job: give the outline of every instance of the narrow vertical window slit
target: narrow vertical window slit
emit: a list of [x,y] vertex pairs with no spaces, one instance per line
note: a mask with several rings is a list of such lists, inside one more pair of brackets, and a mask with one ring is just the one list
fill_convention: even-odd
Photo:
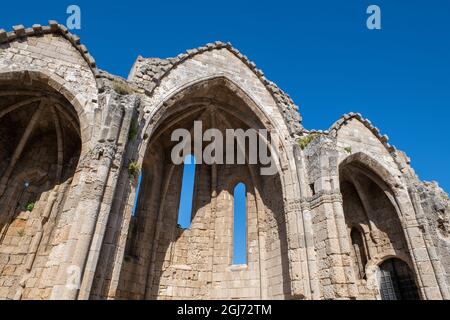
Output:
[[186,229],[190,227],[192,216],[193,195],[194,191],[195,177],[195,157],[192,155],[187,155],[184,160],[183,168],[182,185],[181,190],[179,207],[178,214],[178,224],[180,228]]
[[238,183],[234,189],[233,206],[234,213],[233,232],[233,257],[232,262],[236,265],[243,264],[247,264],[247,205],[246,186],[242,183]]

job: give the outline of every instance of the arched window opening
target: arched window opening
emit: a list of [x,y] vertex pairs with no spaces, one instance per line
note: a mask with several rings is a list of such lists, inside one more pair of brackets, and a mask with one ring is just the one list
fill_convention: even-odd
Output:
[[183,172],[182,183],[178,215],[178,226],[181,228],[186,229],[190,227],[192,216],[192,212],[193,198],[195,179],[195,156],[191,155],[187,155],[184,160],[183,165]]
[[420,299],[417,286],[414,280],[414,275],[407,264],[399,259],[394,258],[385,261],[380,266],[380,275],[379,279],[380,283],[380,292],[382,300],[418,300]]
[[143,176],[143,172],[142,169],[139,175],[136,189],[136,193],[132,210],[131,218],[130,220],[129,231],[125,249],[125,260],[127,261],[134,257],[137,257],[137,250],[136,252],[137,247],[136,247],[138,240],[138,220],[140,219],[138,216],[138,205],[140,198],[140,193]]
[[128,239],[126,243],[125,254],[126,258],[137,257],[136,248],[136,244],[138,240],[138,221],[139,217],[137,216],[138,210],[138,205],[140,197],[140,193],[141,185],[143,177],[143,171],[141,170],[140,174],[139,174],[135,197],[131,216],[129,229],[130,231],[128,234]]
[[355,265],[358,275],[360,279],[365,279],[366,277],[365,271],[365,267],[367,263],[367,256],[365,248],[364,241],[363,237],[361,233],[356,227],[351,230],[351,237],[352,247]]
[[246,186],[242,183],[238,183],[234,189],[233,204],[234,215],[233,228],[233,264],[237,265],[240,264],[247,264],[247,207]]
[[136,194],[132,211],[132,216],[135,217],[136,215],[137,207],[139,199],[140,194],[140,190],[141,186],[142,178],[143,173],[142,170],[141,171],[138,178],[138,182],[136,190]]
[[313,183],[309,185],[311,192],[311,196],[315,196],[316,194],[315,187],[314,183]]

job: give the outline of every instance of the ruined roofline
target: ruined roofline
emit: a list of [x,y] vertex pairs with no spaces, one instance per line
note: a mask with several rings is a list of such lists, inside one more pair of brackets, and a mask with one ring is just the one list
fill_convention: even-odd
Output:
[[[238,50],[229,42],[216,41],[197,48],[189,49],[173,58],[162,59],[160,58],[144,58],[140,56],[137,58],[131,70],[127,81],[137,85],[137,83],[133,83],[138,69],[143,64],[149,63],[153,68],[149,75],[155,86],[146,91],[151,94],[159,82],[175,68],[175,67],[198,54],[214,50],[227,49],[245,64],[261,81],[269,91],[283,112],[294,111],[298,114],[299,128],[299,132],[307,133],[328,134],[332,136],[336,136],[338,130],[347,123],[350,119],[357,119],[362,123],[381,141],[388,151],[392,154],[396,152],[396,148],[388,143],[388,135],[381,135],[380,130],[376,127],[359,113],[349,113],[344,115],[338,120],[326,131],[316,130],[304,130],[301,124],[301,118],[298,107],[290,97],[290,96],[281,89],[273,82],[267,79],[262,71],[256,67],[256,64]],[[97,68],[95,60],[85,45],[81,43],[80,37],[68,31],[66,27],[54,20],[49,20],[48,25],[42,26],[39,24],[35,24],[30,28],[26,28],[22,25],[13,26],[13,30],[8,32],[0,28],[0,44],[3,44],[34,36],[40,36],[46,34],[54,34],[61,35],[73,45],[80,53],[91,69],[96,79],[105,78],[112,80],[116,78],[125,81],[124,79],[110,74]],[[97,80],[100,91],[103,87],[103,82]]]
[[364,117],[359,113],[350,112],[350,113],[344,115],[339,119],[330,127],[328,131],[332,136],[336,136],[339,129],[347,124],[347,122],[353,119],[357,119],[359,121],[373,133],[391,154],[396,152],[396,147],[388,143],[389,139],[388,135],[382,135],[380,131],[377,127],[373,125],[371,121]]
[[314,129],[308,130],[304,130],[304,134],[321,134],[328,135],[332,137],[337,137],[337,132],[351,120],[356,119],[372,132],[385,147],[391,155],[397,151],[396,147],[388,143],[389,139],[388,135],[382,135],[377,127],[373,125],[369,119],[363,117],[361,113],[350,112],[350,113],[345,114],[338,119],[329,129],[325,130],[318,130]]
[[97,68],[95,60],[88,50],[87,47],[80,42],[80,37],[68,31],[68,29],[63,25],[54,20],[49,20],[48,25],[33,24],[32,28],[26,28],[22,25],[13,26],[13,30],[8,32],[3,29],[0,29],[0,45],[27,38],[28,37],[41,36],[47,34],[54,34],[62,36],[72,44],[74,48],[78,50],[94,74],[96,78],[101,76],[98,68]]
[[256,64],[238,50],[232,46],[231,42],[225,42],[217,41],[194,49],[189,49],[175,57],[165,59],[157,58],[143,58],[141,55],[137,58],[129,74],[128,81],[137,82],[136,79],[143,76],[139,69],[146,66],[150,68],[150,71],[146,70],[146,74],[154,84],[151,88],[145,88],[150,95],[165,76],[166,76],[175,68],[179,65],[197,55],[209,51],[226,49],[244,63],[259,79],[268,90],[276,102],[282,112],[295,112],[298,116],[298,128],[295,129],[299,134],[303,129],[301,125],[302,120],[299,112],[299,108],[294,102],[289,95],[282,90],[273,82],[267,79],[262,71],[256,67]]
[[[49,20],[48,25],[33,24],[32,28],[27,28],[22,25],[13,26],[13,30],[8,32],[3,29],[0,29],[0,45],[25,39],[28,37],[37,37],[48,34],[52,34],[61,36],[72,44],[73,47],[79,52],[81,56],[86,62],[93,73],[96,81],[99,92],[102,92],[106,86],[103,79],[107,79],[112,81],[116,80],[122,83],[127,82],[126,80],[118,76],[109,73],[98,68],[95,60],[85,45],[80,42],[80,37],[68,31],[68,29],[63,25],[54,20]],[[135,92],[140,91],[136,88],[133,88]],[[129,86],[134,87],[133,85],[128,84]]]
[[[270,91],[278,103],[291,107],[298,112],[298,107],[293,101],[290,96],[281,89],[273,82],[267,79],[262,71],[256,67],[256,64],[238,50],[232,46],[230,42],[225,43],[220,41],[216,41],[194,49],[189,49],[173,58],[163,59],[157,59],[161,61],[166,61],[167,68],[161,68],[160,72],[155,74],[155,79],[160,80],[169,73],[173,68],[196,55],[204,52],[226,48],[245,64],[251,70],[255,73],[261,81]],[[49,20],[49,24],[45,26],[39,24],[35,24],[30,28],[26,28],[22,25],[13,26],[13,30],[8,32],[0,28],[0,44],[3,44],[22,39],[27,37],[38,36],[46,34],[57,34],[61,35],[73,45],[78,50],[93,72],[97,79],[105,76],[106,72],[101,71],[97,68],[95,59],[89,52],[86,46],[80,42],[80,37],[72,33],[63,25],[54,20]],[[138,57],[129,75],[131,75],[139,62],[151,60],[147,58]],[[108,74],[110,78],[113,75]]]
[[[163,59],[151,59],[139,57],[136,60],[131,70],[128,78],[128,82],[133,82],[134,76],[139,65],[152,60],[156,60],[161,62],[157,72],[152,75],[151,80],[155,85],[151,88],[140,88],[151,94],[162,79],[174,68],[178,65],[198,54],[214,50],[227,49],[245,64],[261,81],[271,94],[279,107],[282,113],[290,113],[294,120],[294,128],[291,130],[293,135],[300,134],[303,129],[301,124],[302,120],[299,112],[299,108],[290,97],[274,83],[266,78],[261,70],[257,68],[255,63],[250,60],[235,48],[229,42],[225,43],[220,41],[216,41],[194,49],[190,49],[185,52],[180,54],[173,58]],[[98,80],[102,78],[116,78],[116,77],[98,69],[95,60],[85,45],[81,44],[80,37],[68,31],[66,27],[51,19],[46,27],[39,24],[35,24],[30,28],[26,28],[22,25],[13,26],[13,30],[8,32],[0,28],[0,45],[29,37],[51,34],[61,35],[73,45],[85,60],[95,76],[100,92],[104,87],[103,81]]]
[[[189,49],[173,58],[162,59],[160,58],[144,58],[140,56],[137,58],[131,70],[127,81],[132,85],[137,85],[134,80],[139,67],[144,64],[149,63],[153,68],[149,75],[155,86],[150,90],[146,90],[151,94],[159,82],[175,68],[175,67],[198,54],[214,50],[227,49],[245,64],[262,82],[272,95],[282,112],[294,111],[298,115],[299,127],[299,132],[307,133],[328,134],[336,136],[338,130],[347,123],[350,119],[357,119],[367,127],[383,144],[391,154],[396,152],[396,148],[388,143],[388,136],[382,135],[379,130],[367,119],[362,117],[361,113],[349,113],[344,115],[337,121],[327,131],[315,130],[304,130],[301,124],[301,118],[298,107],[289,96],[273,82],[267,79],[262,71],[256,67],[256,64],[249,59],[238,50],[229,42],[216,41],[197,48]],[[54,20],[50,20],[48,25],[42,26],[39,24],[35,24],[30,28],[26,28],[22,25],[13,26],[13,30],[8,32],[0,28],[0,44],[3,44],[23,39],[27,37],[38,36],[46,34],[54,34],[61,35],[73,45],[80,53],[91,69],[97,81],[100,92],[104,86],[100,78],[106,78],[111,80],[118,79],[122,82],[127,82],[126,80],[108,73],[97,68],[95,60],[88,50],[86,46],[81,43],[80,37],[68,31],[66,27]]]
[[[372,132],[377,139],[381,142],[391,156],[392,156],[400,171],[402,171],[403,166],[399,160],[399,158],[403,158],[407,159],[408,165],[410,160],[404,151],[398,149],[394,146],[389,143],[389,139],[388,135],[382,135],[379,128],[378,128],[368,119],[363,117],[361,113],[350,112],[342,116],[327,130],[314,130],[316,129],[307,130],[305,129],[303,133],[305,135],[323,135],[327,136],[336,137],[339,130],[346,125],[350,120],[355,119],[361,123]],[[434,185],[445,193],[447,194],[445,190],[439,185],[439,182],[434,180],[430,181],[425,180],[421,180],[417,173],[410,167],[412,176],[416,179],[412,182],[424,185]]]
[[[81,43],[80,37],[72,33],[63,25],[54,20],[49,20],[47,25],[33,24],[31,28],[27,28],[22,24],[13,26],[11,31],[7,31],[4,29],[0,29],[0,45],[11,43],[11,42],[23,40],[29,37],[37,37],[49,34],[59,35],[70,42],[75,49],[79,52],[88,65],[95,77],[99,91],[102,91],[105,87],[104,82],[98,79],[106,79],[112,81],[118,81],[122,83],[127,83],[128,81],[120,76],[114,75],[97,67],[95,59],[89,52],[86,46]],[[134,87],[131,83],[126,84]],[[134,91],[139,91],[136,87]]]

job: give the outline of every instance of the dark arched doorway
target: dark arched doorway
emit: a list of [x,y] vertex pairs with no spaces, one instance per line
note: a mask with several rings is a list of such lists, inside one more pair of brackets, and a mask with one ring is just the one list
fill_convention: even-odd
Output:
[[399,259],[393,258],[385,261],[380,265],[380,274],[379,279],[380,293],[382,300],[420,300],[418,289],[415,282],[413,273],[407,264]]

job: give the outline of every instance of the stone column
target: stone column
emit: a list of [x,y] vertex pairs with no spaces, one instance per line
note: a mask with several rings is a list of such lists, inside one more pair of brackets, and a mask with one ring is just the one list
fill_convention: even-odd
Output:
[[302,264],[306,270],[304,282],[306,282],[305,287],[309,288],[309,298],[316,300],[320,299],[321,294],[317,270],[317,262],[314,241],[314,234],[310,209],[306,200],[308,196],[306,171],[303,152],[298,145],[294,145],[294,155],[296,163],[297,174],[299,183],[299,193],[300,213],[299,211],[297,222],[299,226],[299,230],[303,230],[301,236],[303,239],[303,246],[305,247],[306,257]]
[[[304,218],[301,211],[299,195],[300,191],[298,176],[296,170],[296,162],[293,156],[293,148],[291,144],[286,153],[279,153],[278,155],[282,172],[280,173],[281,183],[283,184],[285,201],[284,200],[285,212],[285,217],[288,246],[288,251],[290,268],[291,292],[292,298],[299,299],[306,299],[310,298],[310,291],[308,267],[309,253],[306,245],[305,236],[308,231],[305,229]],[[275,135],[271,137],[273,146],[280,146],[278,139],[280,138]]]
[[317,136],[304,150],[305,159],[307,163],[308,181],[310,187],[308,201],[313,216],[316,248],[319,260],[318,264],[322,266],[318,272],[322,290],[322,298],[329,299],[347,299],[356,297],[355,277],[351,267],[349,246],[341,198],[338,187],[339,180],[337,163],[338,155],[335,142],[327,136]]
[[77,299],[89,299],[90,292],[98,262],[99,257],[109,218],[114,195],[118,184],[120,170],[123,166],[125,150],[127,149],[128,134],[132,121],[133,112],[137,102],[135,96],[130,97],[125,97],[121,100],[124,104],[124,113],[120,112],[116,112],[114,122],[116,125],[112,137],[118,137],[118,147],[113,160],[114,162],[113,168],[109,174],[106,186],[105,198],[101,206],[99,215],[93,239],[81,284],[80,292]]
[[57,275],[56,282],[51,294],[51,299],[76,299],[86,265],[97,222],[97,218],[104,199],[105,191],[112,164],[117,148],[117,139],[123,124],[124,107],[116,93],[106,92],[100,99],[95,119],[96,141],[93,148],[82,156],[79,165],[79,193],[75,196],[79,199],[76,207],[71,209],[74,217],[64,249]]
[[450,296],[445,279],[444,272],[434,247],[433,247],[427,222],[417,194],[412,188],[408,189],[412,207],[408,210],[409,204],[400,200],[400,210],[403,212],[407,211],[411,212],[415,212],[415,217],[406,222],[408,223],[405,229],[406,237],[411,247],[411,253],[414,258],[414,263],[422,280],[423,290],[424,294],[427,299],[442,299],[449,300]]

